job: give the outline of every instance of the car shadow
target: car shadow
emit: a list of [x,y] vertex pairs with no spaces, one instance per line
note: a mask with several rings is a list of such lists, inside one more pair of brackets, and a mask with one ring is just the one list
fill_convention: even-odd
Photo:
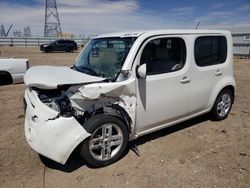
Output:
[[79,53],[79,51],[68,52],[64,51],[57,51],[47,52],[41,51],[41,53],[46,54],[56,54],[65,53],[63,54],[67,53],[68,54]]
[[[135,152],[134,147],[135,146],[143,145],[147,142],[169,135],[178,131],[180,131],[198,124],[208,120],[210,120],[210,118],[208,114],[206,114],[183,122],[152,133],[148,134],[144,136],[140,137],[134,141],[129,143],[129,146],[122,156],[122,158],[127,155],[130,151],[130,150],[134,152],[138,155],[139,154]],[[83,160],[80,155],[80,144],[73,152],[67,161],[65,165],[63,165],[51,160],[40,155],[40,158],[42,162],[46,167],[57,170],[69,173],[74,171],[87,164],[83,161]]]
[[47,158],[43,156],[39,155],[41,161],[46,167],[57,170],[69,173],[72,172],[85,165],[85,163],[81,157],[80,154],[80,146],[78,146],[72,153],[66,163],[63,165]]
[[183,122],[177,124],[151,133],[144,136],[140,137],[134,141],[133,142],[134,145],[138,146],[150,141],[169,135],[176,132],[180,131],[198,124],[204,122],[208,120],[210,120],[210,118],[209,114],[205,114],[200,116],[199,116]]

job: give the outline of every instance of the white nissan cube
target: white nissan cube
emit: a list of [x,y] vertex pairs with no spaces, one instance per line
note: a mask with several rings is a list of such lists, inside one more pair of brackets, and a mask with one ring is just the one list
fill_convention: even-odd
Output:
[[120,159],[130,141],[147,134],[173,125],[208,112],[214,120],[224,120],[228,115],[234,102],[235,88],[235,82],[233,76],[233,57],[232,38],[230,32],[217,30],[155,30],[153,31],[114,33],[97,37],[89,41],[80,54],[72,67],[40,66],[30,68],[24,76],[24,80],[27,87],[24,100],[26,112],[25,119],[25,133],[29,146],[40,154],[64,165],[75,148],[80,145],[80,154],[87,164],[92,167],[100,167],[108,165]]

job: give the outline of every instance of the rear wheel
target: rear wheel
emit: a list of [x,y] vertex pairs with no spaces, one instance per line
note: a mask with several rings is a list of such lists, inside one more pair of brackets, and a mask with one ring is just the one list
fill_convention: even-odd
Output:
[[85,124],[85,129],[92,135],[83,142],[81,149],[81,155],[89,166],[94,167],[101,167],[106,166],[115,162],[121,158],[127,146],[128,140],[128,132],[127,128],[124,123],[120,119],[113,116],[103,115],[105,114],[101,114],[93,117]]
[[8,72],[0,71],[0,85],[6,85],[14,83],[13,82],[13,80],[11,76]]
[[73,48],[69,47],[66,49],[66,52],[73,52]]
[[228,89],[225,89],[221,91],[217,97],[211,112],[212,118],[215,120],[222,120],[226,118],[230,112],[232,106],[233,100],[233,96],[232,92]]

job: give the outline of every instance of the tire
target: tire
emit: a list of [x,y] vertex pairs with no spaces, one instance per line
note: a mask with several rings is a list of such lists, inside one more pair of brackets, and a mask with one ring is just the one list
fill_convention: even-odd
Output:
[[47,53],[48,53],[52,52],[52,48],[48,47],[50,48],[46,48],[45,51]]
[[116,117],[103,114],[93,116],[90,120],[89,119],[83,127],[92,135],[84,141],[81,147],[81,155],[89,167],[97,168],[106,166],[111,164],[119,160],[123,155],[127,147],[128,141],[128,131],[126,126],[123,121]]
[[73,52],[73,48],[68,47],[66,50],[66,52]]
[[8,72],[0,71],[0,85],[6,85],[13,84],[13,80],[12,77]]
[[231,110],[234,99],[232,92],[228,89],[223,89],[219,94],[216,99],[215,102],[211,111],[211,118],[214,120],[219,121],[227,118]]

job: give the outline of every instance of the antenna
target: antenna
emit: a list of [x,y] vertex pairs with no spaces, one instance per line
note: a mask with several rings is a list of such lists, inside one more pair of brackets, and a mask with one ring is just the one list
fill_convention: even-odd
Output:
[[200,22],[197,23],[199,24],[197,24],[195,29],[197,30],[200,24]]
[[53,37],[62,36],[61,26],[60,23],[57,7],[56,0],[46,0],[45,9],[45,18],[44,35],[46,37]]

